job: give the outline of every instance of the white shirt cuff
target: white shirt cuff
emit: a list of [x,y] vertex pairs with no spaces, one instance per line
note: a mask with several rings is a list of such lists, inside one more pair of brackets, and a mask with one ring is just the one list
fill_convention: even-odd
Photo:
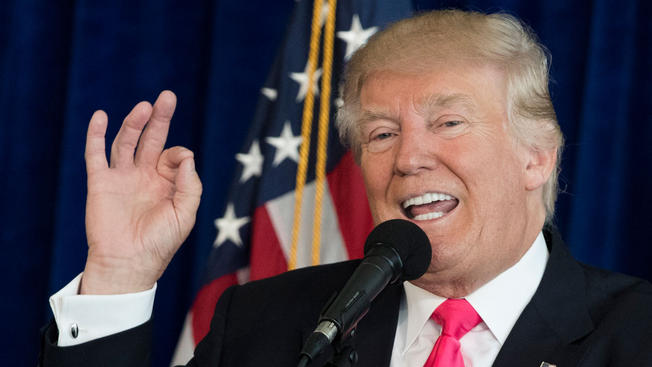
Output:
[[151,289],[141,292],[116,295],[79,295],[79,288],[81,281],[82,273],[59,291],[50,297],[49,301],[59,331],[58,346],[64,347],[80,344],[133,328],[147,322],[151,317],[155,295],[156,283]]

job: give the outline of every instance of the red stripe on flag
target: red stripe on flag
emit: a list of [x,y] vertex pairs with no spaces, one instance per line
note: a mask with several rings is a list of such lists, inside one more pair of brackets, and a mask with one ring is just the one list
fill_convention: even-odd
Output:
[[255,209],[251,238],[250,273],[250,280],[256,280],[280,274],[287,270],[287,261],[279,240],[278,239],[269,214],[264,205]]
[[195,345],[206,336],[209,330],[211,320],[213,316],[216,304],[219,298],[227,288],[238,283],[235,273],[231,273],[220,277],[214,280],[200,289],[192,307],[192,332]]
[[331,195],[337,215],[340,229],[343,238],[348,252],[349,258],[362,258],[364,245],[367,236],[373,227],[373,222],[369,208],[363,180],[359,167],[355,163],[351,152],[349,151],[342,158],[335,168],[328,174],[327,178]]

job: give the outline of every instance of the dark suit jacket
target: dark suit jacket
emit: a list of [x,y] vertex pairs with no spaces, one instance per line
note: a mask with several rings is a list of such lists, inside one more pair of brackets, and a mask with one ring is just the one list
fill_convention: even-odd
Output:
[[[560,366],[652,366],[652,286],[646,281],[581,265],[572,258],[556,231],[545,230],[550,256],[541,284],[515,325],[496,359],[494,366],[526,366],[539,367],[543,361]],[[302,343],[315,326],[321,309],[333,293],[342,287],[360,261],[349,261],[340,263],[303,269],[228,289],[218,302],[209,334],[197,347],[194,358],[188,366],[296,366]],[[41,366],[143,366],[149,362],[150,322],[131,330],[77,346],[60,348],[55,345],[57,338],[56,324],[52,323],[42,331]],[[395,285],[387,288],[375,299],[369,312],[360,323],[353,341],[359,356],[358,366],[389,366],[403,286]],[[323,358],[330,358],[330,350]]]

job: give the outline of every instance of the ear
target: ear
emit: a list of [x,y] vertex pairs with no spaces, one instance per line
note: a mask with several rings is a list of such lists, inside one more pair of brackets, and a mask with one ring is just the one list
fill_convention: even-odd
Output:
[[538,150],[530,149],[528,152],[528,156],[525,169],[525,177],[526,189],[530,191],[535,190],[544,185],[550,176],[552,171],[556,167],[557,153],[557,149],[543,150]]

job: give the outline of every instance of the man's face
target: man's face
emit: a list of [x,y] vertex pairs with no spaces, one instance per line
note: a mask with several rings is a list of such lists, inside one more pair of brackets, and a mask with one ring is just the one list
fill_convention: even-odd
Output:
[[415,74],[386,71],[375,72],[366,80],[361,91],[361,112],[358,124],[361,147],[361,165],[372,215],[376,223],[395,218],[407,219],[419,225],[427,234],[431,242],[433,253],[431,265],[424,279],[464,282],[491,278],[515,263],[529,247],[524,233],[531,218],[525,174],[527,152],[512,139],[508,125],[506,91],[506,81],[503,73],[490,67],[471,67],[457,65],[425,73]]

